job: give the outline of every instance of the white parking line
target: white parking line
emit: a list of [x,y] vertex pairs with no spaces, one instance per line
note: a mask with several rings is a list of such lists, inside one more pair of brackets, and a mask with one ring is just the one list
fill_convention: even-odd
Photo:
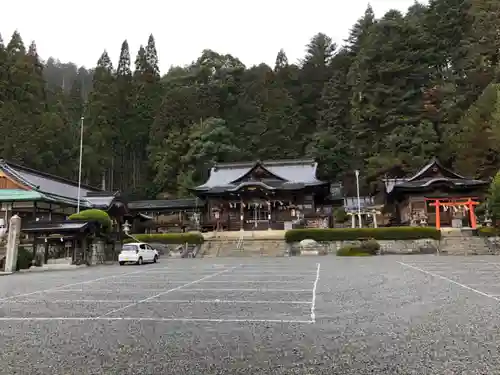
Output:
[[313,287],[312,295],[311,312],[311,320],[314,322],[316,322],[315,311],[316,299],[316,295],[317,285],[319,280],[320,274],[320,263],[318,263],[317,265],[316,278]]
[[500,298],[499,298],[494,295],[483,292],[473,288],[469,286],[458,282],[441,275],[437,274],[433,272],[427,271],[415,266],[401,262],[397,262],[400,264],[406,267],[411,268],[418,271],[441,279],[447,281],[451,283],[478,294],[495,300],[500,302]]
[[212,291],[229,292],[234,291],[239,292],[237,291],[246,292],[256,291],[259,292],[309,292],[312,290],[308,289],[279,289],[257,288],[190,288],[188,289],[183,289],[183,292],[202,291]]
[[60,286],[32,292],[29,293],[19,294],[13,296],[2,298],[0,298],[0,302],[1,302],[21,297],[23,297],[46,292],[78,285],[84,285],[96,282],[103,280],[111,279],[117,277],[132,275],[140,273],[148,272],[152,268],[144,267],[146,268],[133,272],[116,274],[85,281],[62,285]]
[[[305,282],[302,280],[297,281],[287,280],[242,280],[238,279],[236,280],[207,280],[202,282],[203,284],[207,283],[218,284],[244,284],[248,283],[253,284],[271,283],[278,284],[288,284],[295,283],[302,284]],[[148,280],[142,280],[138,281],[108,281],[104,284],[109,285],[136,285],[141,284],[146,285],[169,284],[177,283],[182,284],[189,283],[189,280],[179,280],[181,281],[173,280],[166,280],[162,281],[154,280],[146,281]],[[147,288],[146,291],[151,289]]]
[[295,283],[302,284],[305,282],[302,280],[295,282],[291,281],[293,280],[242,280],[238,279],[236,280],[209,280],[201,282],[204,284],[206,283],[210,283],[219,284],[217,283],[226,284],[247,284],[245,283],[256,284],[268,283],[275,284],[288,284]]
[[100,317],[104,317],[120,311],[122,311],[128,308],[156,298],[161,296],[183,288],[197,283],[209,278],[214,277],[227,272],[231,271],[240,266],[236,266],[229,269],[226,269],[213,274],[191,282],[162,292],[150,297],[144,299],[137,302],[132,303],[120,308],[112,310],[105,314]]
[[37,321],[78,321],[82,322],[89,321],[114,321],[155,322],[183,322],[187,323],[191,322],[220,323],[266,323],[289,324],[310,324],[315,323],[309,320],[302,320],[258,319],[243,319],[233,318],[221,319],[199,318],[154,318],[132,317],[109,317],[103,316],[101,317],[25,317],[21,318],[17,317],[0,317],[0,321],[22,322]]
[[[283,274],[273,272],[265,273],[262,272],[258,273],[242,273],[238,272],[238,273],[222,275],[221,277],[244,277],[242,276],[249,277],[261,277],[266,276],[281,277],[290,277],[295,279],[297,278],[306,277],[310,277],[312,273],[301,273],[289,274],[291,273]],[[313,271],[316,272],[316,270]]]
[[[154,300],[150,300],[143,302],[144,304],[153,303],[162,303],[167,304],[171,303],[184,304],[192,304],[196,303],[211,304],[279,304],[287,304],[291,305],[295,304],[302,305],[310,305],[312,301],[289,301],[271,300],[267,301],[261,300],[221,300],[217,299],[209,300],[166,300],[156,299]],[[107,303],[111,304],[116,303],[133,303],[141,301],[139,300],[100,300],[96,299],[76,300],[68,300],[66,299],[58,300],[25,299],[27,300],[17,300],[10,303],[27,303],[25,304],[34,303],[32,304],[41,303],[74,303],[78,304],[83,303]]]

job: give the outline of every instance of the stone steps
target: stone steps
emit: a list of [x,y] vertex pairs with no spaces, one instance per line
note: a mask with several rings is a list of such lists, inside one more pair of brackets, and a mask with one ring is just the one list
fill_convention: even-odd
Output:
[[461,235],[455,233],[451,235],[447,233],[444,233],[440,242],[440,254],[457,255],[487,255],[495,253],[487,244],[484,238],[467,234]]
[[273,257],[284,256],[286,249],[286,243],[282,240],[271,240],[253,239],[247,238],[238,246],[239,240],[207,240],[203,245],[202,252],[203,250],[204,257]]

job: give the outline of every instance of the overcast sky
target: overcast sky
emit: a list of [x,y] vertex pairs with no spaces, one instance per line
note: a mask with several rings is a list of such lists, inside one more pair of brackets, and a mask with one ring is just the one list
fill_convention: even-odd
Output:
[[[367,8],[368,0],[308,0],[304,1],[282,0],[254,0],[250,2],[233,0],[186,0],[180,1],[162,0],[88,0],[79,2],[68,0],[25,0],[21,1],[3,0],[0,5],[0,32],[6,44],[14,30],[19,30],[26,44],[35,39],[39,54],[45,59],[52,55],[64,62],[69,61],[88,67],[94,66],[102,51],[107,49],[116,66],[121,43],[125,38],[129,41],[133,61],[140,44],[145,44],[150,33],[155,36],[162,73],[172,65],[186,65],[196,59],[206,47],[223,54],[229,53],[238,58],[247,66],[264,62],[273,65],[277,52],[283,47],[291,63],[304,56],[304,46],[315,33],[324,32],[340,43],[345,39],[351,27]],[[405,11],[415,0],[370,0],[376,16],[380,17],[388,10],[393,8]]]

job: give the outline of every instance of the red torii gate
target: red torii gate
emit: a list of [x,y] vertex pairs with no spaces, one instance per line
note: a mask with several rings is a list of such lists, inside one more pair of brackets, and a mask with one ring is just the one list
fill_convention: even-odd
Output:
[[[474,197],[472,198],[459,198],[455,199],[445,198],[425,198],[426,201],[431,201],[435,202],[428,205],[436,207],[436,229],[440,229],[441,226],[440,221],[440,212],[439,208],[442,206],[465,206],[468,208],[471,225],[472,230],[477,228],[477,219],[474,210],[475,205],[476,207],[480,203],[472,199],[478,199]],[[467,199],[466,202],[462,200]]]

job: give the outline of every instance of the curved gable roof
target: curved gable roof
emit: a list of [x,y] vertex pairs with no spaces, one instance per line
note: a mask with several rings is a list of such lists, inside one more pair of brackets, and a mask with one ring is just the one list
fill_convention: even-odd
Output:
[[409,182],[415,181],[425,177],[429,177],[429,172],[431,172],[435,169],[440,172],[444,176],[448,178],[455,179],[466,179],[465,177],[458,174],[443,166],[437,158],[433,157],[427,164],[414,175],[407,180]]
[[211,168],[209,179],[203,184],[195,188],[197,190],[207,190],[216,187],[235,187],[234,183],[249,173],[256,165],[260,165],[271,174],[284,182],[297,183],[308,185],[315,185],[325,183],[316,178],[317,163],[310,159],[292,160],[270,161],[243,163],[230,163],[218,164]]
[[[78,183],[61,177],[39,171],[14,163],[0,159],[0,169],[11,178],[34,191],[42,194],[48,199],[71,204],[75,204],[78,200]],[[115,198],[117,194],[103,191],[101,189],[84,184],[81,184],[80,191],[80,204],[84,207],[90,208],[93,207],[103,209],[107,209]]]

